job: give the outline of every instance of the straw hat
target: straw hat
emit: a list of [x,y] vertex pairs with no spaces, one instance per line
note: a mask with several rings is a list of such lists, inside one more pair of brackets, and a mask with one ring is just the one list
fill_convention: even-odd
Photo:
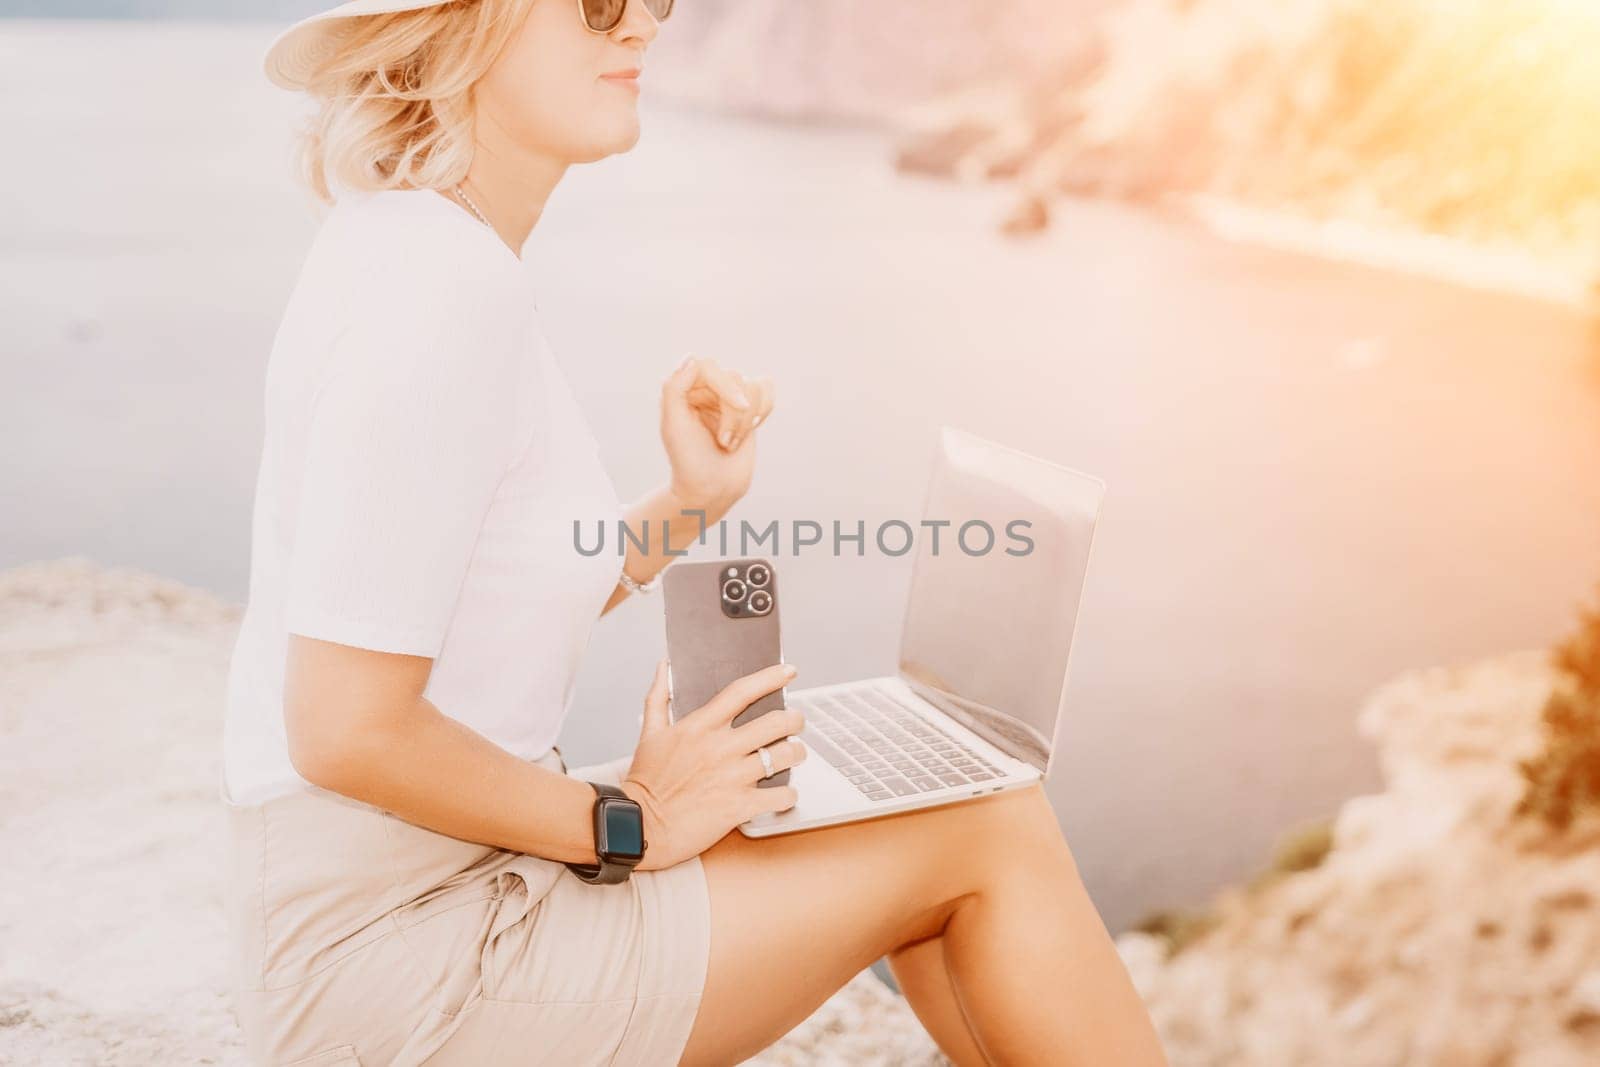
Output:
[[441,5],[451,0],[350,0],[331,9],[305,18],[285,29],[269,45],[264,57],[264,68],[268,78],[283,89],[303,89],[311,71],[336,51],[341,38],[350,26],[349,20],[355,17],[414,10]]

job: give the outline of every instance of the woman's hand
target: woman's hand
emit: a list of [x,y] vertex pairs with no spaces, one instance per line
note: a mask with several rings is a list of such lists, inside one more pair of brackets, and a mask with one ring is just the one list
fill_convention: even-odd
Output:
[[736,679],[703,706],[672,721],[668,713],[667,671],[665,659],[660,660],[645,703],[642,732],[629,769],[620,781],[621,788],[643,808],[645,856],[634,870],[663,869],[701,853],[739,824],[759,814],[789,809],[797,802],[797,789],[791,785],[760,787],[755,783],[767,774],[756,750],[767,744],[775,772],[804,761],[808,749],[798,739],[774,743],[801,731],[805,720],[799,708],[772,710],[742,725],[732,727],[731,720],[757,700],[787,683],[796,673],[790,665],[777,664]]
[[686,508],[705,508],[708,523],[721,517],[748,489],[755,465],[754,430],[770,416],[775,394],[769,378],[747,379],[737,372],[721,368],[711,359],[689,357],[662,383],[660,433],[671,469],[671,491]]

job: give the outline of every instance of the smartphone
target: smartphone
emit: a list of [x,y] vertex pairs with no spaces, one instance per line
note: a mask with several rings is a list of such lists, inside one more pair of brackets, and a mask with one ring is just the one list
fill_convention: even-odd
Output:
[[[700,707],[736,679],[782,661],[776,570],[769,559],[757,558],[675,564],[664,571],[663,589],[669,676],[669,707],[673,721]],[[738,727],[768,712],[786,707],[781,686],[744,709],[731,722]],[[786,768],[756,782],[761,787],[781,786],[789,783],[790,770]]]

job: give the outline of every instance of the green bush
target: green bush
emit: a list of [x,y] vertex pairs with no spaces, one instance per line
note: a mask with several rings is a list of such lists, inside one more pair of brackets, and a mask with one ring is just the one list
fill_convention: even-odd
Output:
[[1564,830],[1575,822],[1600,814],[1600,610],[1584,611],[1578,630],[1555,650],[1554,661],[1562,676],[1541,712],[1546,735],[1545,747],[1538,755],[1519,764],[1526,784],[1517,814],[1539,819],[1556,830]]
[[[1333,825],[1330,819],[1304,824],[1287,832],[1276,843],[1270,865],[1245,884],[1245,894],[1253,897],[1293,874],[1311,870],[1321,865],[1333,848]],[[1169,957],[1177,954],[1204,937],[1219,925],[1220,919],[1216,909],[1170,909],[1153,912],[1134,925],[1133,930],[1160,938],[1165,942]]]
[[1322,820],[1301,826],[1285,834],[1280,838],[1274,851],[1272,866],[1269,873],[1279,876],[1301,872],[1317,868],[1333,848],[1333,825],[1331,820]]
[[1147,916],[1132,928],[1138,932],[1159,938],[1166,943],[1166,952],[1169,957],[1179,953],[1202,938],[1219,924],[1219,918],[1214,912],[1200,910],[1169,909],[1155,912]]

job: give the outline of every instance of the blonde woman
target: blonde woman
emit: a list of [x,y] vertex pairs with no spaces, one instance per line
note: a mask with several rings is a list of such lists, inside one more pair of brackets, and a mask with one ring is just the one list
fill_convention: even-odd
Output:
[[[250,597],[230,668],[221,791],[231,827],[228,899],[238,1015],[254,1062],[308,1065],[735,1064],[774,1042],[859,971],[886,954],[917,1015],[956,1064],[1160,1064],[1154,1033],[1038,787],[912,814],[753,842],[733,829],[748,817],[794,804],[795,788],[756,782],[805,758],[798,711],[775,712],[734,728],[733,715],[793,677],[777,665],[746,677],[674,724],[667,717],[664,663],[657,664],[634,751],[608,764],[569,770],[555,745],[594,619],[650,583],[672,557],[660,540],[590,557],[574,550],[572,521],[625,520],[636,531],[698,508],[714,523],[745,493],[774,389],[707,360],[686,359],[660,386],[660,432],[671,474],[667,484],[626,509],[618,502],[584,418],[542,336],[520,251],[567,167],[630,149],[639,135],[637,74],[672,0],[357,0],[290,27],[269,50],[266,69],[277,84],[309,92],[318,109],[303,145],[307,181],[332,207],[317,233],[277,335],[266,378],[266,432],[255,502]],[[694,541],[695,525],[676,523],[671,552]]]

